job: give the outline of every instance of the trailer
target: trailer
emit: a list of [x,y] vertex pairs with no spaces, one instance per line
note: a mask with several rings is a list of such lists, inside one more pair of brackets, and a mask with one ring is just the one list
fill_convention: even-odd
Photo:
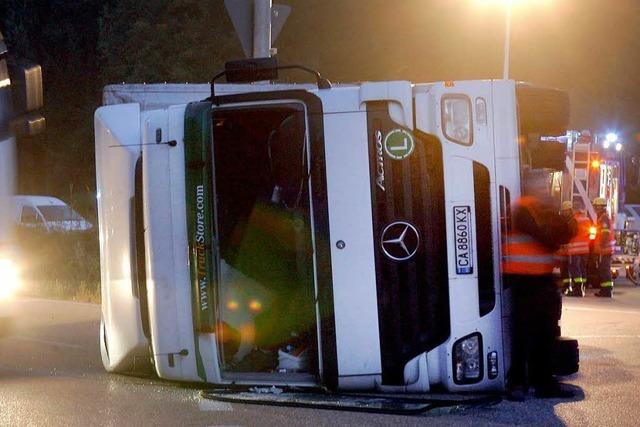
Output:
[[[510,362],[510,291],[500,273],[502,240],[510,226],[510,207],[520,195],[520,169],[562,170],[565,160],[564,144],[540,141],[540,135],[564,135],[568,120],[568,97],[564,92],[506,80],[454,81],[418,84],[398,80],[333,86],[318,75],[315,85],[249,83],[256,80],[274,80],[278,65],[270,59],[229,64],[226,84],[188,85],[114,85],[104,88],[104,105],[95,114],[96,158],[102,289],[101,353],[104,366],[110,372],[141,372],[150,369],[164,379],[225,385],[281,385],[384,392],[503,391]],[[578,369],[576,352],[558,360],[558,373],[572,373]]]

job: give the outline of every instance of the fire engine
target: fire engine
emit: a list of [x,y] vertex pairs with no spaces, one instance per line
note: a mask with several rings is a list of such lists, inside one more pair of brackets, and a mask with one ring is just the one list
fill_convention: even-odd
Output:
[[[627,225],[627,215],[624,211],[619,215],[620,205],[623,201],[624,175],[623,163],[618,151],[613,146],[609,149],[605,148],[604,137],[586,130],[580,131],[568,131],[565,136],[558,138],[549,138],[561,140],[567,144],[567,154],[564,171],[554,173],[553,186],[553,194],[562,201],[571,201],[575,209],[583,210],[593,223],[592,230],[594,238],[597,231],[595,225],[597,221],[596,213],[592,203],[595,198],[602,197],[607,201],[607,212],[615,225],[616,234],[618,242],[613,259],[616,263],[631,263],[634,257],[624,253],[622,247],[627,239]],[[588,285],[595,287],[600,286],[597,274],[596,258],[592,256],[589,261],[588,274]],[[612,276],[615,280],[618,276],[618,267],[612,267]],[[586,284],[578,294],[585,296]]]
[[566,136],[559,139],[567,143],[567,154],[565,171],[556,174],[557,192],[562,201],[572,201],[575,208],[585,210],[589,217],[595,222],[596,216],[592,203],[595,198],[600,197],[605,198],[608,203],[607,211],[611,217],[615,219],[618,213],[623,185],[623,165],[616,151],[603,149],[597,135],[593,135],[588,131],[569,131]]

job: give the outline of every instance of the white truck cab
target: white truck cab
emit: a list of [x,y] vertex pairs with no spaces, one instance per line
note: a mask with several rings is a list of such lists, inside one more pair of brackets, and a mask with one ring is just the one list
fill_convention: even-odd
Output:
[[102,274],[102,305],[101,350],[106,369],[117,372],[132,371],[150,357],[160,378],[221,384],[272,384],[327,387],[336,390],[374,390],[402,392],[503,390],[510,363],[509,291],[501,281],[501,240],[509,226],[510,204],[520,195],[520,168],[563,165],[564,149],[551,143],[542,147],[538,136],[565,133],[569,99],[562,92],[509,81],[468,81],[415,84],[405,81],[374,82],[330,87],[319,80],[319,88],[311,85],[229,84],[203,85],[121,85],[105,87],[105,104],[95,115],[98,202]]

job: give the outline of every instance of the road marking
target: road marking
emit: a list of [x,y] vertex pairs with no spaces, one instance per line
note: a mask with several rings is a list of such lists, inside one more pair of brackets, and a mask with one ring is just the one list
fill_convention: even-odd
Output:
[[66,343],[46,340],[35,338],[12,336],[10,339],[41,344],[50,345],[60,347],[70,348],[77,349],[85,349],[87,346]]
[[604,309],[597,308],[581,307],[565,307],[566,310],[577,311],[601,312],[609,313],[630,314],[636,315],[640,315],[640,311],[626,310]]
[[233,411],[233,408],[230,402],[222,402],[214,400],[208,399],[201,399],[198,404],[200,411]]

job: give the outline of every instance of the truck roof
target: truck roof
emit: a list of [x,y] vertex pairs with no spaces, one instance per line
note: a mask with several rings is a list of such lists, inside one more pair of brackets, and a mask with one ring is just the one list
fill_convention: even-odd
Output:
[[[223,83],[215,85],[216,95],[227,95],[245,93],[302,90],[317,93],[322,93],[333,98],[334,102],[327,104],[325,112],[332,112],[341,111],[342,103],[334,95],[349,93],[348,97],[362,103],[381,100],[393,101],[402,107],[393,110],[391,114],[398,123],[411,127],[412,121],[412,100],[414,91],[425,91],[429,87],[443,82],[416,85],[404,80],[392,81],[364,82],[344,84],[333,84],[332,89],[320,92],[315,84],[279,83],[269,83],[235,84]],[[107,85],[103,91],[103,106],[109,106],[123,104],[138,104],[141,111],[160,110],[176,105],[186,104],[207,99],[211,94],[210,84],[179,84],[173,83],[157,84],[124,84]]]
[[[184,104],[206,99],[211,95],[211,89],[210,84],[190,83],[179,84],[173,83],[155,84],[116,84],[106,86],[103,91],[103,105],[110,105],[128,103],[138,103],[142,111],[166,108],[171,105]],[[215,84],[216,94],[232,94],[239,93],[298,89],[305,90],[318,90],[314,84],[223,84]]]

